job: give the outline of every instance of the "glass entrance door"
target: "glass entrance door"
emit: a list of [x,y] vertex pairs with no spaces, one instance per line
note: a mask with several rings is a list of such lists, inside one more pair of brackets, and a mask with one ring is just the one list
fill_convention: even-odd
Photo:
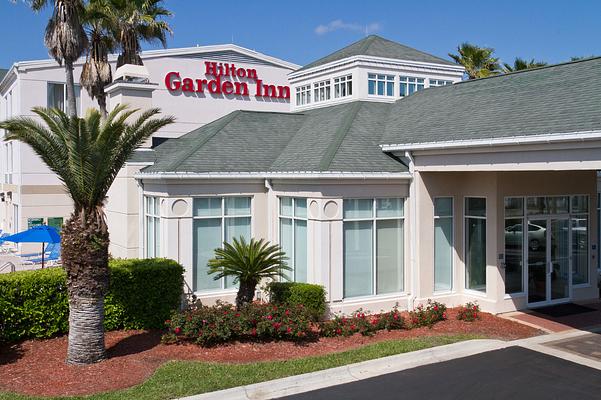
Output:
[[528,220],[527,248],[528,254],[528,304],[533,305],[541,305],[567,300],[570,295],[570,236],[569,219],[565,217],[547,217],[545,218],[534,218]]

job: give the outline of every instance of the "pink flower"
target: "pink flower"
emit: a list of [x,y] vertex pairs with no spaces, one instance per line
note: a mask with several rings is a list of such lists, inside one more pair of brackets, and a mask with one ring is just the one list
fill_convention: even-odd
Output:
[[273,318],[273,316],[272,315],[268,315],[266,318],[269,320],[272,320]]
[[445,311],[442,315],[442,318],[445,319],[447,318],[447,315]]
[[286,331],[288,334],[292,332],[292,330],[289,326],[286,330]]
[[180,327],[176,327],[174,330],[175,334],[179,334],[181,333],[181,329]]

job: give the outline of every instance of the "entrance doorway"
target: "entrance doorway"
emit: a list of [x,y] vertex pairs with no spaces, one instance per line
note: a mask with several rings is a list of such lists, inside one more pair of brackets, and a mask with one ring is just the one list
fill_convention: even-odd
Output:
[[527,250],[528,280],[528,303],[532,306],[543,305],[568,301],[570,296],[570,228],[569,217],[540,217],[528,218]]

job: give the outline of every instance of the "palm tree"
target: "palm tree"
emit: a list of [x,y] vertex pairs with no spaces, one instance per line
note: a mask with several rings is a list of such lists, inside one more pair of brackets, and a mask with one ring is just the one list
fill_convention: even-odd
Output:
[[[46,28],[44,41],[46,46],[49,50],[49,53],[61,66],[64,62],[66,77],[67,114],[73,117],[77,114],[76,105],[75,90],[73,74],[73,64],[83,53],[87,45],[87,37],[82,25],[81,17],[83,13],[84,8],[82,0],[54,0],[54,10]],[[32,0],[30,3],[33,10],[38,12],[48,4],[48,0]]]
[[547,63],[542,61],[536,61],[535,59],[527,60],[517,57],[516,57],[514,61],[513,65],[505,63],[503,65],[503,72],[507,73],[512,72],[530,69],[542,67],[547,65]]
[[163,20],[164,17],[168,17],[173,14],[162,6],[162,0],[105,0],[105,17],[110,19],[114,29],[113,33],[120,47],[120,54],[117,61],[117,67],[126,64],[143,65],[142,61],[140,57],[141,47],[140,42],[143,41],[151,43],[158,42],[165,48],[167,43],[166,38],[167,33],[173,33],[168,23]]
[[213,279],[217,280],[229,276],[234,277],[234,283],[239,282],[239,288],[236,298],[236,304],[237,308],[253,301],[256,287],[263,278],[272,278],[284,276],[283,271],[292,269],[285,263],[287,258],[279,245],[270,245],[268,241],[251,239],[248,244],[242,235],[239,240],[234,238],[232,244],[225,242],[223,248],[215,249],[215,258],[208,261],[209,269],[208,274],[216,274]]
[[462,65],[465,69],[469,79],[474,79],[488,77],[499,73],[500,71],[499,58],[493,57],[494,49],[490,48],[483,48],[466,42],[457,47],[458,54],[449,53],[449,56],[458,64]]
[[103,118],[107,116],[106,95],[104,91],[105,87],[112,82],[112,78],[111,67],[108,60],[109,54],[116,48],[116,43],[112,31],[111,20],[103,13],[105,1],[101,0],[92,0],[86,5],[85,12],[85,19],[88,37],[89,37],[89,45],[86,51],[86,60],[83,65],[80,80],[81,85],[85,88],[92,99],[96,98]]
[[62,229],[62,256],[63,266],[67,274],[67,287],[69,299],[69,328],[67,362],[74,364],[89,364],[105,358],[103,321],[104,317],[104,298],[108,285],[108,253],[109,235],[103,207],[107,192],[117,174],[133,151],[158,130],[174,121],[173,117],[152,118],[160,112],[157,108],[141,112],[130,124],[125,121],[138,111],[119,105],[104,120],[98,110],[89,110],[85,118],[70,117],[61,110],[36,107],[32,110],[42,121],[27,117],[16,117],[0,123],[0,128],[7,130],[6,140],[18,140],[29,145],[62,181],[74,204],[74,210]]

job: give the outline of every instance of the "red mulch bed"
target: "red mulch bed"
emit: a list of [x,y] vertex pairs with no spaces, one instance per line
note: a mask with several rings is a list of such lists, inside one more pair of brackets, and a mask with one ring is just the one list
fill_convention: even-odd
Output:
[[116,331],[105,334],[109,358],[105,361],[89,366],[71,366],[64,362],[67,345],[67,336],[46,340],[30,340],[10,346],[0,347],[0,390],[31,395],[58,396],[90,394],[125,388],[138,384],[149,378],[160,365],[170,360],[191,360],[236,363],[290,359],[344,351],[380,341],[426,336],[458,334],[477,334],[492,338],[511,340],[542,334],[538,330],[509,320],[482,313],[482,319],[471,323],[455,320],[456,310],[449,310],[449,320],[437,323],[432,329],[424,328],[388,332],[382,331],[371,337],[364,337],[358,334],[351,337],[322,338],[318,341],[300,344],[285,342],[253,343],[241,343],[205,349],[193,344],[165,345],[160,343],[161,331]]

